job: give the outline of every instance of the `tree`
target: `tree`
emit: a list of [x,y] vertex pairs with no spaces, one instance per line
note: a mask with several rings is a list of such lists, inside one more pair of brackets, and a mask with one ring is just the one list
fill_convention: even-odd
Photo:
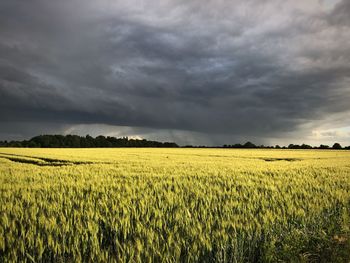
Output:
[[342,149],[341,145],[338,143],[333,143],[335,144],[331,147],[334,149]]
[[327,145],[324,145],[322,143],[319,147],[319,149],[328,149],[331,148]]
[[257,146],[249,141],[247,142],[242,146],[245,148],[257,148]]
[[305,144],[303,144],[299,147],[302,149],[312,149],[312,146]]

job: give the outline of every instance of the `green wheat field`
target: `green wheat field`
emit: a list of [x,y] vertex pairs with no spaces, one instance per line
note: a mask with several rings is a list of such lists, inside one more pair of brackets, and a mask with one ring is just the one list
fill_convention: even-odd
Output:
[[0,148],[0,262],[227,262],[350,262],[350,151],[317,150],[205,149],[162,149],[140,148],[98,149],[44,149]]

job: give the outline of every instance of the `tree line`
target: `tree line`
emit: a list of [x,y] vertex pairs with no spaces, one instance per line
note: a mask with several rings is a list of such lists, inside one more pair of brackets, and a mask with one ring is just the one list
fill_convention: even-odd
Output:
[[[165,147],[170,148],[179,147],[175,142],[165,142],[151,141],[144,139],[141,140],[124,137],[119,138],[107,136],[107,137],[101,135],[96,137],[95,138],[89,135],[84,136],[72,135],[39,135],[28,140],[16,141],[0,141],[0,147],[18,147],[41,148],[86,148],[109,147]],[[256,145],[249,141],[243,144],[226,144],[220,147],[197,146],[189,145],[183,146],[186,148],[246,148],[250,149],[254,148],[271,149],[271,148],[278,149],[345,149],[349,150],[350,146],[343,147],[338,143],[334,143],[333,146],[321,145],[317,147],[304,144],[299,145],[297,144],[290,144],[287,146],[280,146],[278,145],[274,146]]]
[[42,135],[34,137],[29,140],[17,141],[0,141],[0,147],[10,147],[49,148],[86,148],[109,147],[178,147],[177,143],[171,142],[162,142],[145,140],[131,139],[127,137],[118,138],[114,137],[107,136],[107,137],[101,135],[94,138],[93,136],[87,135],[85,137],[76,135]]
[[290,144],[287,146],[278,146],[280,145],[272,146],[256,145],[250,142],[248,142],[244,144],[223,145],[223,148],[266,148],[285,149],[335,149],[339,150],[341,149],[345,149],[349,150],[350,148],[350,146],[343,147],[338,143],[334,143],[333,146],[324,145],[322,144],[319,146],[313,146],[306,144],[300,144],[302,145],[294,144]]

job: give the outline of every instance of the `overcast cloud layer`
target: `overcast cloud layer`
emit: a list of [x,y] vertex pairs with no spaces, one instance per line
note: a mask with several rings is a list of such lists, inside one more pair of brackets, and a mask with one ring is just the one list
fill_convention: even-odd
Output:
[[0,5],[0,139],[24,138],[43,133],[62,133],[130,135],[163,140],[175,140],[179,143],[221,144],[253,140],[258,143],[283,143],[297,140],[312,143],[333,141],[350,142],[350,1],[314,0],[258,0],[236,1],[213,0],[123,1],[62,0],[58,1],[34,0],[1,0]]

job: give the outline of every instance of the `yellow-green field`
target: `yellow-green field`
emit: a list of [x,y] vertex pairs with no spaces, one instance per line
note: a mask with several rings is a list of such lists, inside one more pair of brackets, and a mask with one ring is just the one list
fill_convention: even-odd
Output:
[[325,150],[255,150],[209,149],[46,149],[0,148],[0,262],[24,261],[33,262],[190,262],[350,262],[350,152]]

